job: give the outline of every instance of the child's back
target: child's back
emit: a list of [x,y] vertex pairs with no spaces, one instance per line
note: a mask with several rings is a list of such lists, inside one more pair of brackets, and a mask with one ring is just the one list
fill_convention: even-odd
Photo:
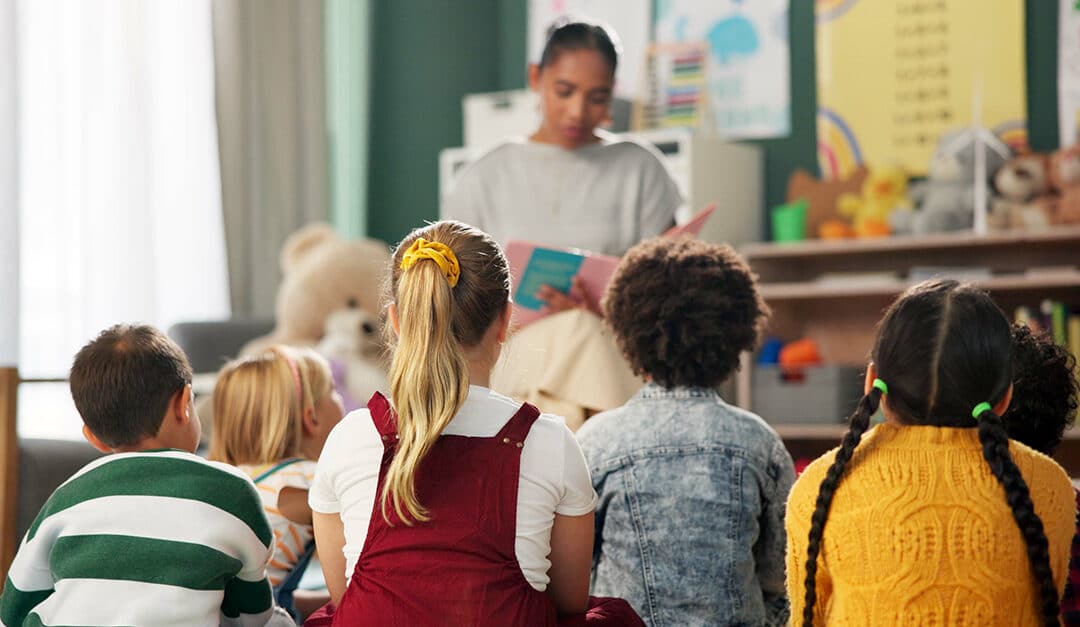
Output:
[[268,608],[270,592],[264,576],[272,535],[251,482],[237,470],[184,451],[166,450],[114,454],[98,459],[79,471],[51,496],[30,528],[9,573],[8,588],[4,594],[3,624],[18,626],[31,611],[43,625],[218,625],[222,608],[232,608],[238,624],[264,624],[267,616],[246,621],[238,617],[249,608]]
[[691,398],[650,383],[623,407],[591,417],[577,433],[589,462],[593,483],[600,496],[593,594],[624,597],[654,625],[734,624],[787,615],[783,565],[784,552],[783,523],[784,504],[793,479],[792,462],[776,433],[759,417],[726,403],[712,390],[700,390]]
[[[986,465],[976,429],[944,429],[932,426],[899,426],[887,422],[876,427],[860,442],[834,495],[823,540],[817,581],[820,603],[814,608],[828,625],[965,624],[992,625],[1001,624],[1034,625],[1043,621],[1039,589],[1032,584],[1027,548],[998,480]],[[1055,462],[1022,444],[1010,441],[1009,452],[1029,488],[1034,509],[1043,522],[1055,584],[1060,589],[1064,579],[1073,524],[1074,501],[1069,479]],[[790,580],[800,582],[805,578],[805,539],[809,533],[817,492],[837,454],[834,450],[808,466],[792,491],[787,519],[788,531],[798,551],[788,563]],[[793,604],[801,605],[799,595],[793,595]]]

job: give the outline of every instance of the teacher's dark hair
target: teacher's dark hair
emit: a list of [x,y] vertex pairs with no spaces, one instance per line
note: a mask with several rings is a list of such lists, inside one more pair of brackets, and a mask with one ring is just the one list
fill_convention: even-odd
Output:
[[613,78],[615,73],[621,49],[617,36],[610,29],[599,23],[571,20],[564,18],[555,22],[549,30],[546,42],[539,64],[541,70],[554,63],[560,53],[575,50],[594,50],[600,53],[608,63]]

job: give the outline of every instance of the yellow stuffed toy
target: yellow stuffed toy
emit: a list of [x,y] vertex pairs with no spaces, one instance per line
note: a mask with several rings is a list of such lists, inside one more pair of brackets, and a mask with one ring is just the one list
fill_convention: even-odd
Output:
[[878,237],[890,235],[889,216],[896,208],[910,205],[907,196],[907,176],[900,167],[888,166],[873,169],[863,183],[860,194],[845,193],[838,198],[837,212],[851,220],[854,234],[858,237]]

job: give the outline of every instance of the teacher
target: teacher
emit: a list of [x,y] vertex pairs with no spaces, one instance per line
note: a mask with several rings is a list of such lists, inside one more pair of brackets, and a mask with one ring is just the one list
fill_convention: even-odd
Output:
[[540,95],[542,124],[530,137],[505,141],[465,168],[442,206],[442,217],[464,221],[490,233],[502,246],[511,240],[524,240],[555,247],[574,247],[619,257],[641,239],[660,234],[674,223],[675,211],[683,201],[677,188],[653,148],[598,130],[609,118],[619,52],[616,37],[599,24],[580,22],[556,23],[549,34],[539,63],[528,67],[529,86]]
[[[531,136],[507,140],[464,169],[442,205],[441,218],[461,220],[488,232],[504,247],[510,240],[523,240],[551,247],[576,248],[619,257],[640,240],[658,235],[675,224],[675,213],[683,199],[654,148],[604,132],[599,127],[609,120],[619,51],[618,38],[601,24],[578,21],[559,21],[551,28],[539,63],[528,66],[529,86],[539,94],[542,122]],[[643,383],[633,375],[600,318],[598,303],[587,302],[578,279],[568,295],[545,286],[537,295],[554,314],[522,328],[511,338],[493,375],[493,388],[535,404],[545,411],[564,416],[574,429],[590,414],[622,405]]]

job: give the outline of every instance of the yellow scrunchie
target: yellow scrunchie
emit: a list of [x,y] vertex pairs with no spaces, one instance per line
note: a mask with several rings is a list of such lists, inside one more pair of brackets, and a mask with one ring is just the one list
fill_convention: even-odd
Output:
[[460,275],[460,266],[455,254],[448,246],[439,242],[428,241],[418,237],[403,255],[400,267],[404,270],[408,269],[420,260],[427,259],[433,260],[439,267],[451,288],[457,285]]

